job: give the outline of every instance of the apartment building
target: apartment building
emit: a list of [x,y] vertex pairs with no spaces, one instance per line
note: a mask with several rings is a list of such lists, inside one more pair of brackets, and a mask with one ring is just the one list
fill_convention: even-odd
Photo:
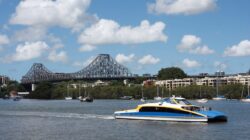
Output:
[[250,85],[250,75],[231,75],[229,76],[222,76],[218,77],[214,76],[208,76],[200,78],[199,77],[187,78],[181,79],[163,80],[157,80],[155,81],[155,85],[161,86],[165,86],[167,88],[171,90],[176,88],[179,87],[184,87],[192,85],[201,85],[205,86],[216,87],[217,84],[220,85],[239,84],[237,83],[244,85]]

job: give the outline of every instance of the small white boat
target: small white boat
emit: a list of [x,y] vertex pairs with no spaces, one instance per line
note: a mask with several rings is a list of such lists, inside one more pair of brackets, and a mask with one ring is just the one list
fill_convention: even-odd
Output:
[[158,101],[163,99],[159,96],[159,86],[157,86],[157,95],[158,96],[154,97],[154,100]]
[[66,99],[64,100],[72,100],[72,97],[68,96],[64,98]]
[[139,100],[142,102],[145,102],[147,98],[145,96],[144,98],[143,85],[142,83],[141,94],[142,94],[141,97],[143,97]]
[[133,96],[122,96],[124,97],[120,97],[120,99],[125,100],[132,100],[133,98]]
[[250,102],[250,96],[245,97],[247,98],[241,99],[242,102]]
[[220,95],[222,96],[217,96],[211,99],[216,100],[218,101],[219,100],[226,100],[225,96],[224,96]]
[[158,101],[163,99],[159,96],[155,97],[154,96],[154,100],[157,100]]
[[79,96],[78,99],[80,100],[84,97],[81,96]]
[[[248,94],[247,94],[246,98],[242,98],[241,101],[244,102],[250,102],[250,94],[249,85],[247,85],[247,90]],[[244,91],[244,87],[243,85],[242,93],[241,97],[243,97]]]
[[250,99],[241,99],[242,102],[249,102],[250,104]]
[[150,120],[167,121],[171,121],[192,122],[225,122],[227,121],[227,117],[224,113],[217,111],[213,110],[210,108],[201,107],[194,105],[193,105],[184,98],[178,97],[176,97],[172,96],[174,97],[164,99],[162,102],[154,103],[148,103],[139,105],[134,109],[119,111],[114,112],[114,117],[117,119],[122,119],[143,120]]
[[208,101],[209,100],[204,98],[202,99],[197,99],[196,101],[200,103],[207,103]]
[[67,97],[66,95],[65,100],[72,100],[72,98],[73,97],[69,96],[69,83],[67,86]]
[[145,102],[145,99],[141,98],[140,100],[141,102]]
[[148,98],[144,97],[140,99],[141,102],[145,102],[147,99]]
[[94,99],[92,97],[88,96],[87,97],[81,98],[80,101],[83,102],[93,102]]

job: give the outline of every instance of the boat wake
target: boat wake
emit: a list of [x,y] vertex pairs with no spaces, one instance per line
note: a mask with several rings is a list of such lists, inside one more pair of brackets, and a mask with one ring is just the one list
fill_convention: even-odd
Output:
[[70,113],[61,113],[45,112],[30,112],[14,111],[0,111],[0,115],[11,116],[25,116],[42,117],[49,117],[64,118],[68,118],[85,119],[104,119],[109,120],[116,119],[111,115],[106,115],[90,114],[86,114]]

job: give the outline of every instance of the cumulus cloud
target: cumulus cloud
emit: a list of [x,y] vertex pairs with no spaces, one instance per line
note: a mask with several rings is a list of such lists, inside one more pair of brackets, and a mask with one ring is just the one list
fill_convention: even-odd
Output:
[[177,48],[179,51],[180,52],[187,52],[195,54],[201,54],[203,55],[210,54],[214,53],[214,50],[210,49],[209,47],[205,45],[201,45],[202,41],[200,40],[202,39],[194,35],[184,35],[182,39],[180,44],[177,47]]
[[185,67],[189,68],[193,68],[198,67],[201,65],[200,63],[194,60],[191,60],[187,58],[183,60],[182,63]]
[[216,0],[156,0],[156,2],[148,5],[148,11],[151,13],[162,14],[173,15],[182,14],[187,15],[198,14],[203,12],[210,11],[216,8]]
[[52,61],[53,62],[62,62],[66,63],[68,59],[67,53],[65,51],[61,51],[58,53],[55,51],[51,51],[53,52],[50,52],[48,56],[48,60]]
[[115,59],[118,63],[122,63],[121,64],[130,62],[134,60],[135,56],[134,54],[131,54],[127,56],[123,54],[117,54],[117,55]]
[[85,45],[84,45],[79,48],[79,51],[82,52],[88,52],[92,51],[96,49],[96,47],[92,45],[87,45],[89,44]]
[[26,42],[23,44],[19,44],[16,49],[16,51],[15,53],[11,55],[6,57],[5,61],[9,62],[16,61],[23,61],[30,60],[35,58],[39,58],[45,51],[49,49],[48,45],[44,42],[40,41],[36,42]]
[[10,41],[7,35],[0,34],[0,51],[3,50],[3,46],[9,44],[10,42]]
[[190,50],[191,53],[198,54],[206,55],[207,54],[213,54],[214,52],[215,51],[209,48],[207,48],[209,47],[205,45],[201,47],[197,47],[192,50]]
[[13,24],[27,25],[31,26],[38,25],[47,27],[52,26],[58,26],[77,29],[82,28],[84,21],[84,19],[89,18],[90,18],[90,16],[86,14],[86,11],[89,6],[91,2],[91,0],[26,0],[22,0],[18,5],[14,14],[11,16],[10,23]]
[[138,64],[139,63],[143,65],[151,64],[155,64],[159,62],[161,60],[158,58],[154,57],[151,55],[145,55],[147,56],[143,56],[140,60],[139,58]]
[[248,40],[244,40],[242,41],[238,44],[231,47],[226,48],[226,50],[224,52],[224,56],[249,56],[250,54],[250,41]]
[[24,41],[32,42],[42,40],[46,37],[47,37],[46,32],[47,34],[47,29],[41,26],[31,26],[29,27],[15,32],[14,37],[13,39],[17,41],[23,42]]
[[112,20],[102,19],[97,22],[97,23],[86,29],[82,32],[78,39],[78,42],[83,44],[94,45],[94,46],[106,44],[135,44],[152,42],[159,41],[166,42],[167,40],[167,36],[162,32],[165,28],[165,24],[162,22],[157,22],[151,25],[148,20],[143,20],[140,24],[140,25],[135,27],[127,26],[122,26]]

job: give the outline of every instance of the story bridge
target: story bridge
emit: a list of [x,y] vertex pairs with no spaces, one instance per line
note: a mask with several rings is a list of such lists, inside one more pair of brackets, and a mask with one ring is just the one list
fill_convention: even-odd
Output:
[[108,54],[99,54],[90,64],[81,70],[77,72],[71,73],[57,73],[53,72],[46,68],[43,64],[39,63],[34,63],[33,65],[26,74],[22,77],[21,82],[23,84],[32,84],[41,82],[45,81],[56,82],[70,80],[99,80],[97,79],[104,80],[130,79],[134,79],[134,78],[133,74],[129,71],[130,70],[116,61]]

